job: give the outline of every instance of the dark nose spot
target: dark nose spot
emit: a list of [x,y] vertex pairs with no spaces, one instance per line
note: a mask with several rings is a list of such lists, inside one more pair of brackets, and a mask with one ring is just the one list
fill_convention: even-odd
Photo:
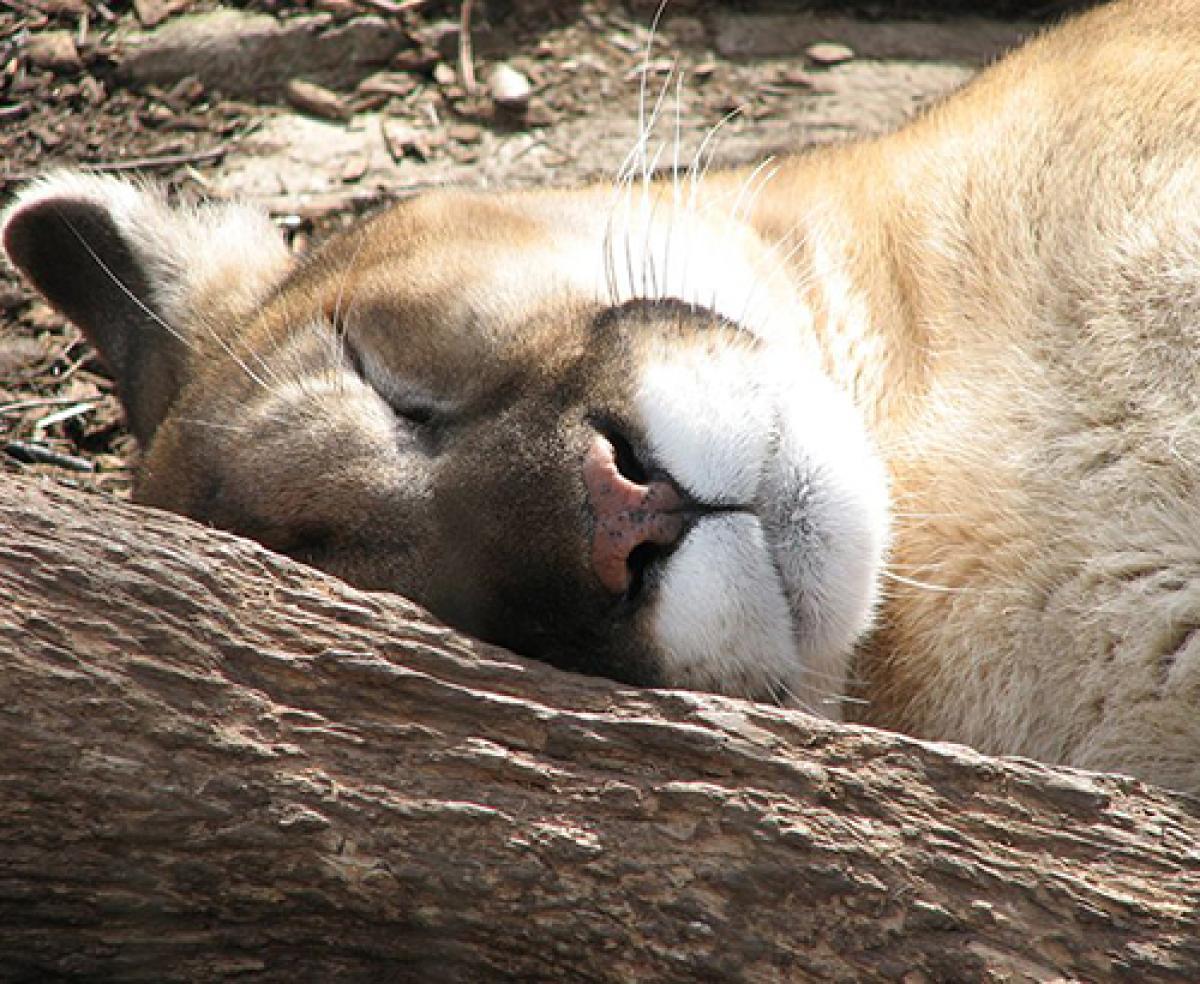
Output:
[[606,590],[616,595],[629,594],[638,581],[639,568],[658,551],[649,548],[666,548],[676,543],[684,532],[687,517],[685,500],[670,482],[659,480],[637,481],[621,473],[612,441],[600,434],[595,434],[584,458],[583,475],[595,521],[591,557],[594,572]]

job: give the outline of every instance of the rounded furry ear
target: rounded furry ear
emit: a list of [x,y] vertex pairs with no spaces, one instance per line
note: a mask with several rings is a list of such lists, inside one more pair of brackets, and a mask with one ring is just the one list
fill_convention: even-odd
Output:
[[150,439],[186,378],[191,344],[187,326],[205,318],[205,304],[249,308],[287,269],[291,261],[285,245],[266,217],[242,206],[217,205],[188,208],[169,206],[159,188],[108,177],[68,171],[51,174],[23,192],[5,214],[2,237],[11,263],[60,311],[83,330],[113,373],[134,435],[142,444]]

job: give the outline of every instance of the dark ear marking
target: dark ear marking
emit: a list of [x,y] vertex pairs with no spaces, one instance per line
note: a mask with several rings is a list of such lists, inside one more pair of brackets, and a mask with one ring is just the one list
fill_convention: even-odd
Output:
[[43,196],[13,209],[4,227],[4,245],[9,258],[50,303],[84,331],[114,375],[134,436],[143,443],[149,439],[165,414],[179,384],[186,347],[155,308],[148,270],[103,204],[83,198]]

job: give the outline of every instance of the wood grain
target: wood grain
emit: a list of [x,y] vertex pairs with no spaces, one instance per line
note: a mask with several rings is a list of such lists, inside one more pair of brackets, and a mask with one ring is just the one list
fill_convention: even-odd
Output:
[[1183,981],[1200,979],[1200,803],[1135,781],[1005,760],[709,695],[638,691],[560,672],[456,635],[401,598],[363,593],[241,540],[173,516],[7,476],[0,480],[0,961],[4,980],[245,981],[872,981],[1076,980]]

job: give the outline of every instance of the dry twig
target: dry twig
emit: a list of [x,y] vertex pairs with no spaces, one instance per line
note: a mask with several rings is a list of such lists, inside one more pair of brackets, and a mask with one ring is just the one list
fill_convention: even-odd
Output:
[[473,54],[471,40],[471,19],[473,4],[473,0],[462,0],[460,15],[459,59],[459,72],[460,80],[467,95],[474,95],[477,90],[477,85],[473,65]]

